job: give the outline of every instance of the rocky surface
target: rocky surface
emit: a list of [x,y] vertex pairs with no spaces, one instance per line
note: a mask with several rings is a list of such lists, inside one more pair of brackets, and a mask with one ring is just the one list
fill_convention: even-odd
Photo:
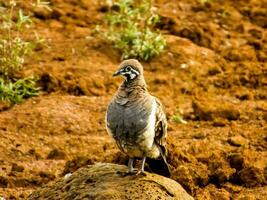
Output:
[[61,200],[83,200],[87,199],[102,200],[122,200],[126,199],[131,200],[143,199],[158,200],[158,199],[165,200],[193,200],[193,198],[182,188],[180,184],[172,180],[155,174],[145,173],[145,175],[131,175],[127,174],[127,166],[112,164],[99,163],[94,165],[89,165],[78,170],[72,174],[68,174],[64,177],[56,180],[46,186],[39,189],[31,194],[28,198],[28,200],[46,199]]

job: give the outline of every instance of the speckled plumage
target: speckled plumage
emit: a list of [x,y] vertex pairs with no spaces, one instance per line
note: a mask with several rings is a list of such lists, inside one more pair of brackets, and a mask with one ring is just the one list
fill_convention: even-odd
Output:
[[[131,159],[138,158],[143,158],[147,157],[152,158],[157,158],[161,155],[166,163],[165,155],[167,154],[166,147],[167,123],[165,115],[160,101],[148,93],[143,74],[143,67],[136,59],[131,59],[122,62],[119,69],[116,73],[124,75],[126,79],[119,88],[117,92],[112,99],[107,109],[106,120],[106,124],[108,132],[115,140],[120,150],[130,157]],[[125,70],[126,66],[131,66],[131,70]]]

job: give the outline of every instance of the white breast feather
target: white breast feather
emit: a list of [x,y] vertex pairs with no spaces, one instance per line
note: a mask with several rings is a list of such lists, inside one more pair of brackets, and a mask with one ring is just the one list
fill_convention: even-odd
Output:
[[[146,128],[146,130],[143,134],[144,139],[142,140],[142,144],[139,145],[148,150],[151,149],[154,143],[155,133],[156,116],[157,104],[155,99],[154,101],[153,99],[151,112],[148,119],[148,124]],[[113,138],[113,134],[111,130],[110,130],[108,126],[107,113],[105,118],[106,124],[106,128],[109,135]],[[127,151],[126,148],[125,151]],[[144,119],[139,119],[142,120]]]

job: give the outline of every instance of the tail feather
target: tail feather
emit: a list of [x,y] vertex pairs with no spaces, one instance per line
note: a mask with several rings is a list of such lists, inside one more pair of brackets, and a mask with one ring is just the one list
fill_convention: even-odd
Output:
[[159,146],[160,154],[162,156],[158,159],[152,159],[148,158],[147,163],[148,163],[148,167],[151,172],[156,173],[163,176],[168,177],[170,177],[171,176],[170,169],[169,165],[166,159],[167,150],[163,146]]
[[165,157],[163,157],[159,159],[151,159],[149,158],[147,159],[148,171],[150,171],[157,174],[167,177],[170,177],[171,173],[170,174],[170,169]]

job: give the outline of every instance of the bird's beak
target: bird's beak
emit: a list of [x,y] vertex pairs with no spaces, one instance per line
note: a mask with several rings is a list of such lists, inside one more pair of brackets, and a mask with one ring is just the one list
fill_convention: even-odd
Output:
[[119,70],[117,71],[113,74],[113,77],[121,75],[121,71]]

